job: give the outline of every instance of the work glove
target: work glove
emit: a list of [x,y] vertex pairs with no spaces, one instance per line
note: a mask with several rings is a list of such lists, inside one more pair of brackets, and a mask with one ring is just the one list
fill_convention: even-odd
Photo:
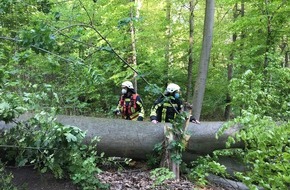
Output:
[[143,117],[142,116],[138,116],[137,121],[143,121]]
[[198,124],[200,124],[200,122],[193,117],[191,115],[190,120],[190,122]]
[[155,124],[159,123],[158,122],[157,120],[152,120],[151,122]]
[[113,113],[116,115],[120,115],[120,113],[121,115],[120,110],[116,109]]

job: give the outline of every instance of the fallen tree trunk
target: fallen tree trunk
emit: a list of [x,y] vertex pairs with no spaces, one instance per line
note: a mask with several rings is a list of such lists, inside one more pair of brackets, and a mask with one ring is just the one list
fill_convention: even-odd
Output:
[[[65,125],[69,125],[78,127],[82,130],[87,131],[86,136],[86,142],[97,135],[101,140],[98,144],[98,153],[104,152],[106,156],[125,157],[135,159],[145,159],[148,154],[152,153],[154,146],[164,140],[164,125],[170,125],[170,123],[162,123],[154,124],[150,122],[143,121],[143,122],[118,119],[97,118],[93,117],[58,115],[57,121]],[[218,131],[224,123],[222,122],[201,122],[201,124],[196,124],[190,123],[188,127],[188,132],[191,134],[186,151],[184,154],[184,161],[191,161],[202,155],[211,154],[214,150],[225,149],[225,144],[228,137],[233,135],[240,129],[237,127],[233,127],[230,129],[225,131],[222,136],[217,139],[215,137]],[[12,127],[11,125],[7,125],[2,122],[0,124],[0,129]],[[26,121],[30,116],[24,115],[19,118],[19,120]],[[244,147],[241,143],[233,145],[236,148]]]

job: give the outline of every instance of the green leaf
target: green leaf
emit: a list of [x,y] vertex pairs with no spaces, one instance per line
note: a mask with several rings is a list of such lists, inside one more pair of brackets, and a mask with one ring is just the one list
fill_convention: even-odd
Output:
[[47,171],[47,167],[43,167],[41,170],[41,173],[45,173]]
[[70,133],[65,133],[66,138],[68,142],[76,142],[77,141],[77,137],[73,135]]
[[28,161],[26,158],[22,160],[18,163],[19,168],[20,167],[25,166],[25,165]]

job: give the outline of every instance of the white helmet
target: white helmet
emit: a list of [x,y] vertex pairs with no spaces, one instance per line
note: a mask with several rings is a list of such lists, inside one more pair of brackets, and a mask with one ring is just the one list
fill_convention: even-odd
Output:
[[168,93],[172,93],[176,91],[179,91],[180,90],[180,86],[176,85],[178,84],[170,83],[170,85],[169,83],[166,89],[166,90]]
[[123,86],[129,88],[130,89],[134,89],[132,82],[128,81],[126,81],[122,83],[122,88]]

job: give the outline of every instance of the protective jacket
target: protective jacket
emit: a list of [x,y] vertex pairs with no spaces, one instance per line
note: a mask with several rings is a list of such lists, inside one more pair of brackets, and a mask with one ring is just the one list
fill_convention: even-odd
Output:
[[151,109],[150,118],[152,122],[152,120],[156,120],[159,122],[170,122],[170,120],[174,119],[176,115],[177,114],[181,112],[182,110],[183,105],[181,100],[179,99],[177,99],[172,96],[167,96],[165,97],[161,97],[157,99]]
[[121,114],[123,119],[130,120],[135,120],[142,121],[144,117],[144,111],[143,102],[141,98],[138,94],[129,92],[120,97],[119,102],[117,108],[117,110],[119,110]]

